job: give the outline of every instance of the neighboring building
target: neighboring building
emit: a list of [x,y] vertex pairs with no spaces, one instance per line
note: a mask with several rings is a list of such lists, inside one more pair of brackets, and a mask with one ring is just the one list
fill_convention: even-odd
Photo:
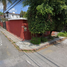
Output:
[[10,19],[15,18],[20,18],[20,14],[15,14],[15,12],[11,13],[8,13],[8,18],[6,13],[5,16],[5,17]]

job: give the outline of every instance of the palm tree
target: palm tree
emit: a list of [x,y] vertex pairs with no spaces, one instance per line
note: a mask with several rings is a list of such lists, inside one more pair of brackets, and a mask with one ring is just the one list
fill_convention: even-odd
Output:
[[0,0],[1,3],[2,1],[3,7],[3,16],[4,14],[5,9],[6,10],[7,5],[7,1],[10,3],[12,3],[12,1],[10,0],[4,0]]
[[1,0],[3,5],[3,14],[6,9],[7,5],[7,1],[11,3],[12,3],[11,0]]

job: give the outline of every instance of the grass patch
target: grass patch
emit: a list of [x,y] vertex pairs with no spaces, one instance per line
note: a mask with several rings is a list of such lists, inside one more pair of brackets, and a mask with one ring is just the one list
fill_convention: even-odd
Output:
[[6,36],[5,36],[6,38],[8,37]]
[[67,32],[66,31],[64,32],[57,33],[59,34],[56,36],[60,36],[67,37]]
[[36,51],[34,50],[21,50],[24,52],[30,52],[28,53],[32,52],[32,53]]
[[17,42],[12,42],[15,43]]
[[19,46],[18,46],[15,48],[19,49]]

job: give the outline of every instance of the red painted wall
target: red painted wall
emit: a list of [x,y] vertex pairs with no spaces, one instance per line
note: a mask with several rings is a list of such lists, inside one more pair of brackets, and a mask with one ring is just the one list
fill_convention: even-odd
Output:
[[43,35],[48,36],[50,33],[50,31],[48,31]]
[[[6,27],[7,31],[8,31],[14,34],[15,35],[16,35],[24,40],[27,39],[25,40],[30,40],[31,38],[31,33],[29,32],[27,20],[11,20],[6,22]],[[43,35],[48,36],[50,33],[50,31],[48,31]],[[27,31],[24,31],[24,27],[28,28],[27,29]],[[1,24],[0,22],[1,26],[3,26],[2,22]],[[53,31],[52,36],[54,33]]]
[[9,30],[10,32],[18,36],[19,38],[20,36],[21,29],[22,21],[20,20],[12,20],[8,22]]
[[1,27],[1,23],[0,21],[0,25]]
[[52,34],[50,35],[55,35],[56,31],[52,31]]
[[24,31],[24,35],[26,40],[31,39],[31,33],[29,31],[28,27],[28,23],[24,22],[24,25],[27,29],[27,31]]
[[6,21],[6,27],[7,31],[11,31],[9,29],[9,23],[10,22]]
[[[24,40],[26,39],[27,40],[31,39],[31,34],[28,29],[28,25],[27,20],[9,20],[11,21],[7,21],[6,24],[6,28],[7,30],[15,35],[16,35]],[[27,31],[24,31],[24,27],[21,27],[23,26],[27,27]]]
[[1,21],[0,23],[1,27],[3,27],[3,23]]

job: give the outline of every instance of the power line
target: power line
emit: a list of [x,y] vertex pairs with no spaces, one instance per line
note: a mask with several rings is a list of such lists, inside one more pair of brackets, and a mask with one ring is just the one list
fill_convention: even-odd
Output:
[[20,0],[16,2],[16,4],[12,5],[12,7],[7,9],[7,10],[4,11],[4,13],[8,11],[14,7],[15,5],[21,1],[22,0]]
[[10,10],[11,9],[21,1],[21,0],[18,1],[18,2],[9,9],[8,8],[5,12],[4,10],[4,13]]
[[8,10],[16,1],[16,0],[7,8]]

